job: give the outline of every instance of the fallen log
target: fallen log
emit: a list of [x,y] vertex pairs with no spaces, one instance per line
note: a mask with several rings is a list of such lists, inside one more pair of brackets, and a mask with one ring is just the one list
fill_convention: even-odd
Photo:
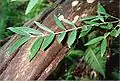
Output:
[[[69,50],[67,45],[64,41],[62,44],[58,44],[58,43],[55,38],[55,40],[51,46],[45,51],[43,51],[39,50],[39,51],[35,58],[30,62],[28,58],[28,52],[32,44],[32,42],[36,39],[34,38],[30,39],[28,42],[23,45],[15,52],[10,56],[7,56],[8,50],[13,43],[17,40],[18,36],[19,35],[14,35],[0,50],[0,80],[9,81],[9,80],[16,81],[36,80],[45,80],[49,75],[49,74],[53,72],[59,63],[64,57],[65,56],[67,51]],[[70,20],[73,21],[75,16],[83,17],[86,16],[95,14],[97,6],[97,0],[93,3],[88,3],[85,1],[79,0],[79,3],[74,6],[72,6],[72,2],[76,0],[57,0],[55,5],[49,8],[41,15],[24,24],[24,26],[31,27],[35,28],[39,30],[34,24],[34,21],[36,21],[40,22],[54,31],[54,32],[59,31],[59,30],[55,23],[53,19],[53,16],[54,14],[58,16],[59,15],[64,15],[65,18]],[[108,0],[104,1],[101,0],[101,2],[109,8],[110,6],[110,4],[114,4],[120,2],[117,0],[113,0],[113,2],[111,2]],[[81,22],[77,20],[76,24],[77,26],[81,26]],[[113,5],[116,7],[112,7],[113,9],[110,10],[111,11],[107,10],[110,12],[114,15],[111,10],[117,9],[116,5]],[[68,27],[67,25],[66,27]]]

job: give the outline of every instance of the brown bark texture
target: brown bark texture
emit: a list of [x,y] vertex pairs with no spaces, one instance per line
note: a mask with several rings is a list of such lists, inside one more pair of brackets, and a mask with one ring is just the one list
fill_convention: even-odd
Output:
[[[68,49],[66,42],[61,43],[63,44],[58,44],[58,43],[56,40],[56,38],[49,48],[45,51],[43,51],[39,50],[39,51],[35,58],[30,62],[28,58],[28,52],[31,47],[32,44],[35,39],[35,38],[30,39],[28,42],[23,45],[18,49],[11,55],[9,56],[7,55],[8,51],[8,50],[13,43],[17,40],[18,36],[19,35],[14,35],[0,50],[0,80],[7,81],[23,81],[36,80],[40,81],[41,80],[45,80],[49,75],[49,74],[53,72],[59,63],[64,57],[65,56]],[[84,0],[78,0],[79,2],[76,6],[72,6],[72,2],[76,0],[57,0],[54,6],[52,6],[43,12],[44,13],[40,15],[24,24],[24,26],[30,27],[33,28],[40,30],[37,26],[34,25],[33,21],[37,21],[48,27],[54,31],[55,32],[60,31],[60,30],[54,22],[53,15],[59,16],[57,15],[64,15],[65,18],[70,20],[73,21],[75,16],[84,17],[84,16],[93,15],[96,13],[97,4],[98,2],[97,0],[93,3],[88,3]],[[116,4],[120,1],[118,0],[112,0],[111,2],[108,0],[101,0],[101,1],[105,6],[106,8],[109,7],[112,9],[107,8],[109,12],[118,11],[116,5],[111,6],[113,5],[110,4]],[[81,22],[77,20],[76,24],[77,26],[81,26]],[[70,27],[68,25],[64,24],[66,27],[66,28]],[[113,14],[114,16],[114,13],[110,13]]]

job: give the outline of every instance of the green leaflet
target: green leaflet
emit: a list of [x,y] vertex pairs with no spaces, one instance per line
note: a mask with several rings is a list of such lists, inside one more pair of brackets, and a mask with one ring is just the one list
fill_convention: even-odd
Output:
[[98,16],[89,16],[87,17],[83,17],[85,18],[79,19],[82,21],[94,19]]
[[57,16],[54,15],[54,18],[55,22],[59,28],[64,29],[62,30],[66,30],[62,23],[61,22],[57,17]]
[[83,31],[83,29],[80,33],[79,38],[82,37],[83,37],[89,33],[92,28],[93,27],[87,26],[87,31]]
[[58,40],[57,38],[59,45],[61,43],[64,38],[66,34],[66,32],[62,32],[62,33],[58,35]]
[[50,45],[53,40],[55,35],[52,33],[48,36],[46,36],[42,44],[41,49],[44,50]]
[[100,41],[104,38],[104,36],[101,36],[97,37],[91,40],[87,43],[86,42],[85,47],[87,45],[91,45],[96,43]]
[[97,10],[98,14],[102,14],[100,13],[105,14],[106,14],[106,12],[102,5],[99,3],[98,4],[98,9]]
[[65,19],[62,20],[62,21],[68,24],[74,26],[72,27],[76,27],[74,23],[72,21]]
[[68,40],[67,42],[69,49],[71,46],[74,42],[76,38],[77,32],[76,30],[73,30],[70,34],[68,38]]
[[25,37],[20,38],[12,44],[13,45],[9,48],[8,53],[9,56],[11,54],[23,44],[29,40],[31,38],[29,36],[25,36]]
[[26,10],[25,13],[26,14],[28,14],[35,5],[37,4],[38,0],[30,0]]
[[38,51],[39,50],[43,40],[43,37],[38,37],[40,38],[37,38],[33,44],[31,50],[30,48],[30,52],[29,59],[31,60],[35,57]]
[[105,67],[106,63],[105,65],[106,61],[105,57],[103,57],[101,58],[99,53],[99,49],[95,48],[94,50],[90,47],[86,50],[85,54],[85,58],[84,59],[87,63],[89,66],[92,66],[90,67],[96,71],[100,72],[104,77],[105,79],[105,72],[104,74],[105,70]]
[[44,34],[39,31],[32,28],[24,27],[16,27],[14,28],[20,30],[29,34],[37,34],[42,35]]
[[106,50],[107,44],[107,40],[108,39],[104,38],[101,44],[101,56],[102,58]]
[[42,35],[44,34],[39,31],[32,28],[24,27],[14,27],[16,28],[12,27],[9,27],[8,29],[20,35],[24,35],[37,34]]
[[[109,16],[110,18],[110,15],[106,13],[105,9],[103,7],[100,3],[98,3],[98,7],[97,11],[98,15],[102,14],[106,16],[104,16],[105,18],[106,20]],[[105,19],[101,16],[100,20],[103,22],[104,20],[102,19]]]
[[19,34],[20,35],[27,35],[29,34],[23,31],[12,27],[9,27],[8,29],[15,33]]
[[35,21],[35,23],[37,26],[45,31],[49,32],[50,33],[54,33],[52,30],[47,27],[43,25],[38,22]]

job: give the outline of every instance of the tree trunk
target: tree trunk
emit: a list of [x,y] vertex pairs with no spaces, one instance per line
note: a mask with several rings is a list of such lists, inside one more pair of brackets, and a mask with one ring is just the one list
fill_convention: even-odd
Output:
[[[18,36],[19,35],[14,35],[0,50],[0,80],[7,81],[11,80],[12,81],[18,81],[37,80],[44,80],[48,77],[51,72],[53,72],[59,63],[64,57],[66,54],[66,53],[68,50],[67,44],[64,41],[62,44],[58,44],[58,43],[55,38],[55,40],[51,46],[45,51],[44,52],[40,50],[39,51],[35,58],[30,62],[28,58],[28,52],[31,47],[32,43],[33,42],[35,38],[30,39],[28,42],[23,45],[15,52],[10,56],[7,55],[8,50],[13,43],[17,40]],[[51,29],[55,32],[59,31],[59,30],[55,23],[53,19],[53,16],[54,14],[58,16],[59,15],[64,15],[65,18],[70,20],[73,21],[75,16],[77,15],[81,17],[82,17],[95,14],[96,12],[97,0],[93,3],[88,3],[84,0],[79,0],[79,2],[76,6],[72,6],[72,2],[75,0],[57,0],[55,5],[49,8],[43,12],[43,14],[31,20],[24,24],[24,26],[35,28],[39,30],[34,24],[33,21],[38,21],[40,22]],[[106,8],[108,8],[108,12],[111,12],[114,16],[114,13],[112,13],[114,10],[116,12],[118,8],[115,4],[119,4],[119,0],[113,0],[113,2],[111,2],[108,0],[101,0],[102,3],[105,4]],[[76,24],[77,26],[81,26],[81,22],[77,20]],[[110,7],[110,4],[113,4],[112,7]],[[109,10],[109,7],[112,9]],[[67,25],[66,27],[68,27]]]

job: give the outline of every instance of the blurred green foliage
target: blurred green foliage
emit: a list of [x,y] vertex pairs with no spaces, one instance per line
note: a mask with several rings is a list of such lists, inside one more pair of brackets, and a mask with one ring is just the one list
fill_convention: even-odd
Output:
[[22,8],[22,5],[26,4],[24,3],[20,2],[22,3],[16,2],[10,2],[10,0],[1,0],[0,3],[0,40],[2,40],[6,37],[12,34],[9,30],[5,29],[8,27],[13,26],[20,26],[23,22],[25,17],[24,14],[23,10],[25,9],[24,5]]
[[4,41],[4,39],[12,35],[13,33],[10,31],[6,29],[9,27],[17,27],[21,26],[27,21],[31,19],[40,13],[46,8],[49,6],[49,3],[47,3],[47,0],[39,0],[38,2],[34,7],[29,14],[25,15],[25,11],[29,2],[29,0],[15,0],[17,1],[13,0],[0,0],[0,41]]

